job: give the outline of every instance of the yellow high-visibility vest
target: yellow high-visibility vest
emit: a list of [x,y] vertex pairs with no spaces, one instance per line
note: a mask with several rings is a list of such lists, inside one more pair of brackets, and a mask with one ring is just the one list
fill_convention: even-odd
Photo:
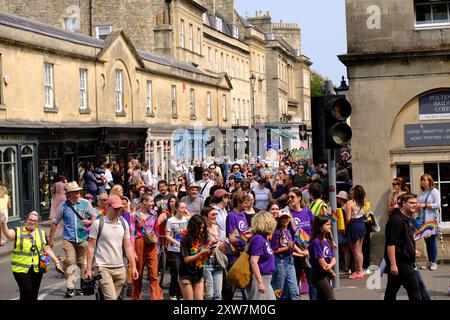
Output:
[[[25,227],[16,227],[16,239],[12,253],[11,264],[11,268],[12,272],[19,273],[28,273],[29,269],[33,266],[35,272],[39,272],[39,252],[43,250],[43,248],[46,244],[45,231],[37,228],[35,230],[32,237],[27,233],[23,232],[26,230]],[[33,239],[35,242],[35,247],[34,251],[32,250],[33,244]]]

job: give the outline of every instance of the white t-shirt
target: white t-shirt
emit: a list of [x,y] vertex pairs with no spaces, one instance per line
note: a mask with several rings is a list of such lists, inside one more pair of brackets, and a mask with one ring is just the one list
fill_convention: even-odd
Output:
[[106,185],[105,185],[107,190],[110,190],[111,188],[111,186],[109,184],[110,181],[113,181],[113,179],[111,171],[109,169],[105,169],[105,173],[104,176],[106,181]]
[[[181,231],[187,228],[187,226],[188,222],[186,217],[184,215],[181,220],[174,216],[174,217],[169,218],[166,224],[166,232],[169,231],[171,232],[172,236],[176,241],[180,242],[181,240]],[[180,248],[175,246],[172,242],[169,242],[168,249],[168,251],[175,252],[180,252]]]
[[[127,222],[124,223],[126,230],[123,229],[123,225],[119,220],[114,225],[106,215],[104,218],[104,223],[101,235],[97,242],[97,249],[94,258],[94,268],[99,266],[106,267],[115,268],[124,266],[123,255],[123,239],[130,239],[130,230]],[[89,238],[97,239],[100,220],[98,219],[92,223],[90,230]]]
[[260,210],[266,210],[269,203],[270,190],[266,188],[262,189],[260,189],[259,187],[253,190],[255,194],[255,207]]

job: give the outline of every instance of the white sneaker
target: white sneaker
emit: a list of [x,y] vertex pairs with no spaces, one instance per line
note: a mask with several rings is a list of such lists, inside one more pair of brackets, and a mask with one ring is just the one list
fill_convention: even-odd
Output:
[[170,296],[170,300],[177,300],[177,296]]
[[438,268],[437,264],[435,263],[431,263],[430,270],[432,271],[436,271]]
[[421,266],[420,269],[421,270],[426,270],[430,269],[431,265],[431,264],[429,261],[425,266]]

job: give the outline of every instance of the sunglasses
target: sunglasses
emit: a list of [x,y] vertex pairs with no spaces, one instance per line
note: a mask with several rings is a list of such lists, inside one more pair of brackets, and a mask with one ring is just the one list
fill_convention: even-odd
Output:
[[392,183],[393,186],[399,185],[399,183]]
[[293,196],[289,196],[289,199],[295,199],[297,197]]

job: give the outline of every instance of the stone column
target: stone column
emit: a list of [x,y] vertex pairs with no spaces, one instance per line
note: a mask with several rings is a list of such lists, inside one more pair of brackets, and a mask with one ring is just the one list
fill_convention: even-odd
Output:
[[157,141],[152,141],[153,147],[153,175],[157,175],[157,145]]
[[164,160],[165,148],[166,143],[163,139],[161,142],[161,170],[163,179],[167,180],[166,165],[165,158]]

